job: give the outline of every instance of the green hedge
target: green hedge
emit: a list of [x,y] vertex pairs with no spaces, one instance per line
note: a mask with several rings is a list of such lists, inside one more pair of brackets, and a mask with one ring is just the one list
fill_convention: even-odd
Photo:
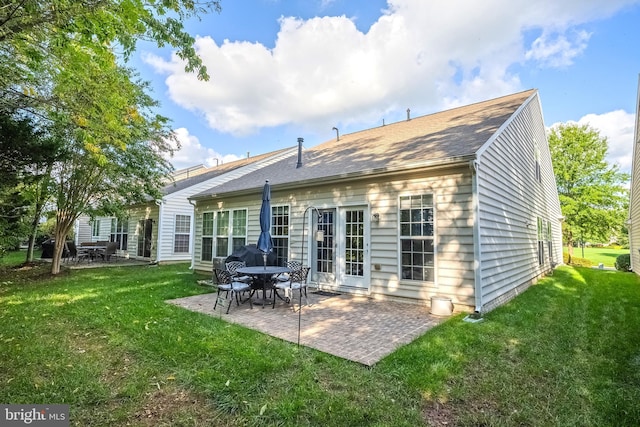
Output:
[[624,271],[626,272],[631,271],[631,263],[630,254],[622,254],[624,255],[619,255],[616,259],[615,264],[615,268],[620,271]]

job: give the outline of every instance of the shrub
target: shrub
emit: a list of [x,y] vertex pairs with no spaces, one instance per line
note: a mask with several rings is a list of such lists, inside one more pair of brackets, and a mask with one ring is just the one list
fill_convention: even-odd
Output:
[[580,267],[592,267],[593,265],[592,261],[582,258],[575,256],[575,255],[571,257],[571,261],[569,264],[569,256],[567,252],[563,252],[563,261],[565,264]]
[[624,255],[619,255],[616,259],[615,264],[615,268],[620,271],[624,271],[626,272],[631,271],[631,265],[630,254],[622,254]]

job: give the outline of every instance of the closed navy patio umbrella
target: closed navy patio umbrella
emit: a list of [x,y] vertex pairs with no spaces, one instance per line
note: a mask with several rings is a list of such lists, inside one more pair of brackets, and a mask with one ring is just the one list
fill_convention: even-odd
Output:
[[257,248],[263,253],[264,261],[264,265],[266,266],[267,255],[273,250],[273,241],[270,233],[271,221],[271,205],[270,207],[271,192],[268,179],[264,184],[262,199],[262,203],[259,217],[261,230],[257,243]]

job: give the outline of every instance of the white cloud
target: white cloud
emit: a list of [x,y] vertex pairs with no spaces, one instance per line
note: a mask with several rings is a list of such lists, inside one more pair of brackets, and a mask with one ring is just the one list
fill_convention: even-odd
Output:
[[590,114],[583,117],[577,122],[580,124],[587,124],[600,132],[600,135],[606,137],[608,141],[608,152],[607,159],[609,163],[619,165],[621,170],[625,172],[631,172],[632,160],[634,129],[635,115],[621,110],[618,110],[598,115],[596,114]]
[[567,34],[544,34],[536,39],[532,44],[532,49],[526,52],[525,58],[536,61],[542,66],[549,67],[567,67],[573,63],[573,59],[580,55],[586,49],[588,41],[591,35],[585,31],[578,31]]
[[173,157],[168,159],[176,169],[181,169],[202,164],[208,167],[214,166],[220,163],[225,163],[241,159],[235,155],[222,155],[210,148],[205,147],[201,145],[197,137],[189,133],[188,129],[184,128],[179,128],[173,131],[181,147],[175,151]]
[[[606,161],[610,164],[617,164],[622,172],[630,173],[632,166],[632,159],[635,115],[621,110],[617,110],[601,114],[589,114],[582,117],[576,122],[572,122],[581,125],[586,125],[599,132],[600,136],[607,139],[608,148]],[[554,123],[549,127],[552,128],[564,123]]]
[[[478,2],[459,0],[440,2],[417,0],[388,0],[387,8],[366,33],[359,30],[347,16],[318,17],[306,20],[282,16],[277,38],[271,49],[258,42],[228,41],[218,42],[209,37],[197,38],[196,49],[212,75],[209,82],[198,81],[194,74],[184,73],[184,63],[174,54],[169,60],[148,54],[144,60],[166,76],[166,82],[171,99],[181,106],[204,116],[211,128],[237,136],[254,134],[258,129],[295,123],[313,130],[360,123],[370,124],[386,118],[389,122],[400,119],[407,107],[417,114],[424,114],[441,109],[502,95],[522,89],[519,78],[512,70],[514,65],[533,67],[565,67],[585,50],[590,35],[579,28],[580,24],[608,16],[634,0],[538,0],[489,0]],[[541,34],[529,46],[526,35]]]

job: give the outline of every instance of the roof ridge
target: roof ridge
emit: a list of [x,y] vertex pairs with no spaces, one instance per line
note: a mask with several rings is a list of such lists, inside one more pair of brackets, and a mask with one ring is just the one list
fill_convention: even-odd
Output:
[[[538,89],[533,88],[485,100],[477,101],[472,103],[437,111],[410,118],[409,120],[401,120],[381,125],[363,129],[340,135],[340,138],[384,127],[396,126],[402,124],[415,120],[424,119],[436,115],[444,115],[453,111],[463,109],[471,109],[481,104],[490,104],[500,100],[514,97],[518,97],[525,93],[529,92],[533,93]],[[335,139],[330,139],[318,145],[323,145],[326,143],[336,142]]]

